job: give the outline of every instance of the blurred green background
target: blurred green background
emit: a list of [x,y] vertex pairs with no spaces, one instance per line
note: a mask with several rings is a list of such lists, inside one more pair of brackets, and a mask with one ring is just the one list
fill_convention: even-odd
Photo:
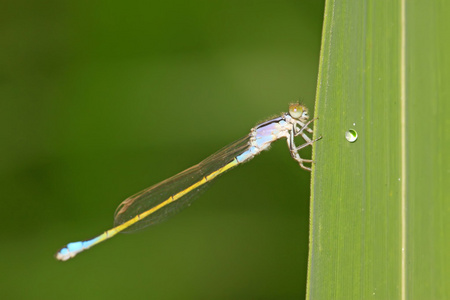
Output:
[[126,197],[183,170],[244,135],[258,122],[286,110],[288,102],[301,100],[312,109],[316,85],[323,10],[323,1],[304,1],[20,1],[3,3],[0,14],[0,99],[2,143],[0,150],[1,209],[0,248],[0,298],[5,299],[79,299],[303,299],[305,294],[308,240],[309,190],[310,175],[291,159],[284,140],[276,143],[271,150],[223,176],[193,205],[168,221],[135,234],[120,235],[66,262],[55,261],[53,254],[66,243],[92,237],[111,227],[115,208]]

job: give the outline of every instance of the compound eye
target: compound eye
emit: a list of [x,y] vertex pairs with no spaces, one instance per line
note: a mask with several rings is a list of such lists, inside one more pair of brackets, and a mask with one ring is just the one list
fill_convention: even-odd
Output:
[[297,103],[293,103],[295,104],[290,104],[289,109],[289,113],[292,118],[299,120],[305,120],[309,118],[308,111],[306,107]]

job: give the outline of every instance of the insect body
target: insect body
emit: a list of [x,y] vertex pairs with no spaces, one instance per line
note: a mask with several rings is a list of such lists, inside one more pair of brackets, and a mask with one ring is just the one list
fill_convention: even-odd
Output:
[[[70,259],[79,253],[121,232],[127,232],[137,230],[162,221],[190,204],[199,193],[203,189],[215,178],[226,171],[250,160],[264,150],[268,149],[272,142],[282,138],[286,138],[291,155],[304,170],[312,170],[303,163],[312,163],[312,160],[301,158],[298,151],[303,148],[313,144],[316,140],[311,140],[305,132],[312,133],[312,129],[307,126],[314,120],[308,121],[309,117],[307,107],[297,104],[290,104],[288,113],[284,113],[279,117],[264,122],[251,129],[250,134],[225,147],[196,165],[174,176],[148,188],[124,200],[117,209],[115,215],[115,227],[94,238],[89,240],[70,243],[57,252],[56,259],[64,261]],[[295,136],[301,136],[306,142],[297,147],[294,140]]]

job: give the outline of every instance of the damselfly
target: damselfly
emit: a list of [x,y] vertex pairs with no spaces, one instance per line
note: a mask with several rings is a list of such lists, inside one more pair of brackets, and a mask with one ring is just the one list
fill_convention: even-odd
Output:
[[[79,253],[121,232],[128,232],[143,228],[160,222],[187,206],[198,196],[200,191],[207,187],[209,183],[219,175],[230,169],[251,159],[264,150],[268,149],[271,143],[281,138],[286,138],[290,154],[304,170],[312,170],[304,163],[312,163],[312,160],[301,158],[298,151],[312,144],[317,140],[312,140],[306,133],[314,132],[308,126],[314,119],[309,121],[308,109],[304,106],[297,103],[289,105],[289,112],[260,124],[251,129],[250,133],[246,136],[225,147],[196,165],[174,176],[148,188],[124,200],[115,211],[115,227],[94,238],[89,240],[70,243],[57,252],[56,259],[64,261],[70,259]],[[297,147],[294,140],[295,136],[301,136],[306,142]]]

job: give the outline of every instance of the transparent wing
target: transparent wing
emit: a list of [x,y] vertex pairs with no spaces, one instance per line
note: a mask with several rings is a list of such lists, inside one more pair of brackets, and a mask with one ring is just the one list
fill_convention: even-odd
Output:
[[[149,210],[168,199],[172,196],[183,191],[213,172],[218,170],[233,160],[238,155],[245,151],[249,146],[249,135],[223,148],[196,165],[176,175],[146,189],[128,198],[121,203],[116,210],[114,225],[117,226],[122,224],[142,213]],[[177,200],[164,206],[126,229],[122,232],[132,232],[163,221],[187,206],[191,203],[209,186],[210,182],[206,182],[191,191]]]

